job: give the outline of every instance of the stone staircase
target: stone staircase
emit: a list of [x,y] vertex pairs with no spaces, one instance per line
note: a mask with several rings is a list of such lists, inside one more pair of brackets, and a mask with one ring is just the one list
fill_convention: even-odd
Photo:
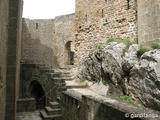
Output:
[[40,113],[41,116],[43,120],[64,120],[62,116],[61,111],[60,104],[57,102],[49,102],[49,106],[45,107],[45,110],[41,110]]
[[66,66],[66,67],[58,69],[53,69],[55,70],[51,69],[51,70],[47,67],[45,68],[44,66],[42,70],[47,72],[51,77],[51,78],[54,82],[56,87],[57,87],[56,92],[57,101],[49,102],[49,104],[46,108],[45,106],[45,110],[40,111],[40,114],[43,120],[64,120],[62,116],[60,104],[59,101],[60,103],[60,97],[62,92],[68,89],[75,88],[84,88],[87,86],[85,85],[80,85],[75,83],[74,81],[75,77],[73,76],[71,71],[72,67],[73,66]]

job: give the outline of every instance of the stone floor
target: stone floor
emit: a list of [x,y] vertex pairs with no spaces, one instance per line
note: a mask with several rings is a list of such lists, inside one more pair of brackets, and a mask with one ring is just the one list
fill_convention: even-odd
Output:
[[36,112],[29,112],[17,113],[17,115],[16,120],[42,120],[40,116],[39,111],[34,111]]

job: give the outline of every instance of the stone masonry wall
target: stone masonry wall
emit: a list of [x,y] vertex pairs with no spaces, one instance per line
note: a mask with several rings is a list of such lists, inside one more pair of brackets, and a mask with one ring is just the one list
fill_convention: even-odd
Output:
[[47,19],[41,20],[35,20],[27,19],[23,19],[22,41],[22,56],[21,61],[26,63],[39,64],[44,64],[55,67],[62,67],[68,64],[69,64],[69,52],[67,48],[65,46],[68,41],[73,41],[74,36],[73,31],[74,14],[70,14],[72,15],[67,15],[56,17],[55,19],[45,20]]
[[[86,90],[85,93],[76,92],[77,89],[72,89],[63,93],[62,96],[61,102],[62,108],[62,113],[64,117],[65,120],[159,120],[159,112],[144,108],[140,107],[138,107],[135,105],[127,103],[128,102],[121,101],[107,97],[96,94],[92,94],[84,95],[88,93],[87,92]],[[145,114],[146,115],[151,115],[153,116],[143,118],[141,117]]]
[[7,33],[8,17],[8,3],[9,1],[7,0],[3,1],[1,0],[0,3],[0,19],[1,17],[0,22],[0,106],[1,104],[0,111],[0,116],[1,120],[4,120],[5,112],[5,99],[6,83],[6,61],[7,39],[8,34]]
[[37,64],[21,64],[21,90],[20,88],[21,92],[21,96],[22,100],[24,98],[28,98],[32,97],[31,94],[31,84],[35,81],[39,83],[43,89],[43,90],[45,93],[45,97],[50,100],[55,100],[56,98],[56,87],[54,83],[54,82],[50,76],[50,75],[47,74],[48,71],[44,71],[47,69],[42,67],[44,66],[42,66]]
[[5,120],[15,120],[16,114],[16,101],[18,97],[19,80],[20,72],[20,62],[21,44],[21,32],[22,14],[22,10],[23,4],[22,0],[9,0],[9,8],[8,21],[7,30],[8,34],[7,41],[7,61],[6,80],[6,109]]
[[77,0],[76,2],[75,23],[75,31],[76,29],[75,38],[75,51],[78,56],[77,59],[79,60],[81,55],[82,59],[87,54],[90,49],[90,46],[92,46],[97,43],[101,42],[105,42],[108,38],[112,38],[110,37],[116,38],[131,39],[129,40],[133,41],[137,39],[137,6],[136,0],[85,0]]
[[20,49],[21,41],[20,37],[21,27],[22,5],[22,1],[20,0],[1,0],[0,3],[0,106],[1,104],[0,111],[0,119],[3,120],[15,120],[16,108],[16,100],[18,95],[17,93],[18,89],[19,67]]
[[143,47],[149,46],[147,47],[151,46],[152,41],[153,42],[157,42],[160,43],[160,13],[159,15],[160,11],[160,0],[138,0],[138,36],[140,45],[145,46]]
[[74,42],[74,14],[70,14],[68,15],[60,16],[55,18],[55,40],[56,48],[57,52],[56,57],[60,67],[64,67],[65,65],[69,65],[70,63],[70,53],[73,49],[71,45],[71,42]]
[[52,66],[57,66],[58,64],[55,57],[56,51],[54,39],[54,35],[55,29],[54,24],[54,20],[50,19],[51,20],[37,20],[23,19],[22,40],[22,54],[21,61],[26,63],[39,64],[44,64]]

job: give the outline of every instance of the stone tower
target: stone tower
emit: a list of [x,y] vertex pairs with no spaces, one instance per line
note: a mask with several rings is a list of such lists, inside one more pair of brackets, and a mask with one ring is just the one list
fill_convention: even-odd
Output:
[[160,11],[160,0],[139,0],[137,1],[138,5],[138,9],[137,7],[138,11],[138,37],[140,45],[143,45],[144,47],[149,46],[152,44],[150,43],[156,42],[160,43],[160,13],[159,15]]

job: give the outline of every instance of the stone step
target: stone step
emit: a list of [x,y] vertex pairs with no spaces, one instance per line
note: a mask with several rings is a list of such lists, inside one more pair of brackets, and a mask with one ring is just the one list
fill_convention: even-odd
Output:
[[67,89],[78,88],[86,88],[87,86],[87,84],[81,84],[77,83],[74,81],[66,81],[66,85]]
[[71,77],[73,76],[69,73],[52,73],[52,76],[55,77]]
[[49,115],[45,112],[47,111],[42,110],[41,112],[40,110],[40,114],[43,120],[53,120],[59,118],[59,119],[63,117],[62,116],[61,114],[52,115]]
[[58,90],[63,91],[65,91],[67,89],[66,86],[61,86],[63,87],[59,87]]
[[50,69],[50,67],[43,65],[38,67],[41,69]]
[[68,65],[59,69],[65,70],[69,70],[75,67],[73,66],[75,65]]
[[88,86],[86,85],[66,85],[67,89],[78,88],[86,88]]
[[60,108],[60,106],[58,102],[49,102],[49,106],[53,109]]
[[56,81],[55,86],[59,87],[64,86],[66,86],[66,83],[64,82],[61,83],[57,82]]
[[50,73],[54,73],[54,69],[40,69],[40,71]]
[[54,73],[61,74],[70,74],[70,71],[66,70],[58,70],[54,69]]
[[58,81],[59,80],[71,81],[74,80],[74,77],[54,77],[51,79],[56,80]]
[[49,106],[48,106],[46,107],[45,108],[45,109],[48,115],[50,115],[61,114],[61,109],[60,108],[56,108],[54,109]]

